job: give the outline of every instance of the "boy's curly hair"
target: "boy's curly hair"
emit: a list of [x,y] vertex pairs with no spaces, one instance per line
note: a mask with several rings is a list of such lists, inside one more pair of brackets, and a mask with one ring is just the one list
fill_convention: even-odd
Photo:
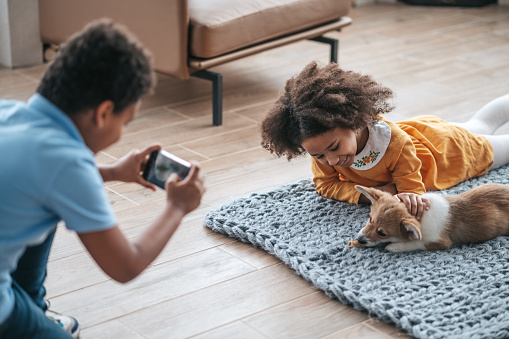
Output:
[[392,111],[394,107],[390,102],[394,93],[388,88],[377,83],[372,77],[349,71],[342,70],[334,63],[323,66],[319,66],[316,62],[311,62],[296,76],[288,80],[282,94],[262,122],[261,128],[262,140],[262,146],[279,157],[286,156],[289,160],[306,152],[301,145],[305,139],[325,133],[338,127],[355,130],[367,126],[371,121],[379,119],[379,115]]
[[117,25],[108,19],[102,19],[87,25],[82,32],[77,33],[61,46],[59,51],[45,72],[36,91],[50,101],[68,115],[77,114],[96,107],[106,100],[111,100],[114,104],[114,113],[118,113],[137,101],[146,93],[152,90],[155,85],[156,80],[152,65],[152,58],[150,54],[123,26]]

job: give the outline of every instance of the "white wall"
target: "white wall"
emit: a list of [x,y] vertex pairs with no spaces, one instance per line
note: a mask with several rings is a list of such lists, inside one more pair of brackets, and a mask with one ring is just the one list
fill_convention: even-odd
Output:
[[10,46],[10,39],[8,21],[7,0],[0,0],[0,64],[7,65],[11,63]]
[[42,45],[40,39],[38,1],[32,0],[0,0],[0,64],[10,68],[27,66],[42,63]]

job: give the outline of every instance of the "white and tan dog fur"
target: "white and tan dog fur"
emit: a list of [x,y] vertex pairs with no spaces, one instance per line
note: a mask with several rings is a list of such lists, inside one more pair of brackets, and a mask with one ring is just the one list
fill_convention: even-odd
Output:
[[357,185],[356,189],[366,196],[372,202],[370,218],[366,225],[359,233],[357,240],[349,243],[349,247],[369,247],[384,243],[390,243],[385,249],[394,252],[421,250],[444,250],[455,244],[477,243],[489,240],[499,236],[509,236],[509,185],[495,184],[486,184],[458,195],[444,196],[434,193],[427,193],[422,196],[430,201],[430,209],[424,211],[420,221],[410,214],[404,204],[391,194],[376,189]]

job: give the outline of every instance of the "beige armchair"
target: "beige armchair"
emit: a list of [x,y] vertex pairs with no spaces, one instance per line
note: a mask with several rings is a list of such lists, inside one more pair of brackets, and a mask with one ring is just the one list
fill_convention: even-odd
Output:
[[71,0],[39,0],[41,40],[46,44],[60,44],[72,34],[80,30],[87,23],[99,18],[107,17],[128,27],[154,55],[156,71],[187,80],[191,76],[212,80],[213,85],[213,125],[222,125],[222,75],[206,69],[253,54],[304,39],[310,39],[331,44],[331,61],[337,62],[338,41],[321,36],[325,33],[343,28],[351,23],[351,19],[346,16],[350,9],[351,0],[144,0],[89,0],[85,1]]

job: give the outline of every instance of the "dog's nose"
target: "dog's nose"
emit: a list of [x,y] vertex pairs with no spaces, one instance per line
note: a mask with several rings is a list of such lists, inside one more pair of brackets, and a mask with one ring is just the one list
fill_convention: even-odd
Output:
[[357,239],[357,240],[360,244],[365,245],[367,242],[367,238],[364,236],[359,236]]

